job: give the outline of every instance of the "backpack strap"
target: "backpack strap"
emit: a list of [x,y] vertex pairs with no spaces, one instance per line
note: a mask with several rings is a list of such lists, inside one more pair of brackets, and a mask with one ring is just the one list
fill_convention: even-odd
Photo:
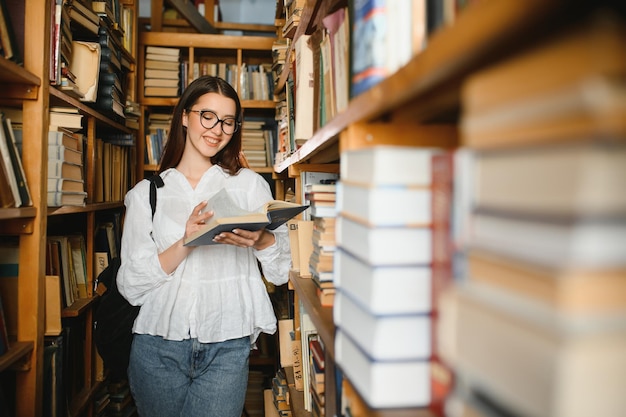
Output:
[[157,188],[160,188],[164,186],[163,179],[157,174],[155,174],[148,178],[150,182],[150,202],[152,213],[153,218],[156,210]]

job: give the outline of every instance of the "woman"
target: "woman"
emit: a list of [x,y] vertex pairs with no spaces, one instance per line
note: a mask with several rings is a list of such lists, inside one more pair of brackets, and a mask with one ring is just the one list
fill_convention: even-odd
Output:
[[129,381],[139,414],[143,417],[191,416],[241,417],[247,384],[249,354],[251,346],[261,332],[272,333],[276,331],[276,319],[258,267],[260,261],[265,278],[278,286],[287,282],[290,259],[288,235],[284,225],[272,232],[264,230],[254,232],[237,229],[217,236],[218,245],[185,247],[182,240],[196,231],[212,216],[212,212],[202,212],[207,199],[224,187],[241,208],[252,210],[273,199],[268,184],[261,176],[242,166],[240,158],[242,109],[237,93],[226,81],[215,77],[200,77],[187,87],[174,110],[170,131],[161,161],[160,174],[165,184],[158,192],[156,212],[152,221],[149,200],[149,181],[142,180],[125,196],[126,211],[121,250],[122,263],[117,279],[120,292],[130,303],[142,307],[133,327],[134,337],[129,368]]

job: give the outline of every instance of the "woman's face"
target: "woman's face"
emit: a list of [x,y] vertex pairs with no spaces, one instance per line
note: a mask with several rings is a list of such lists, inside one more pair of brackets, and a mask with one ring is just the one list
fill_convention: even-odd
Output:
[[186,147],[193,147],[185,151],[195,151],[206,158],[210,158],[214,156],[224,148],[229,142],[233,135],[231,132],[236,123],[236,105],[234,100],[219,94],[211,92],[203,95],[198,100],[191,108],[190,111],[183,114],[183,124],[187,129],[187,136]]

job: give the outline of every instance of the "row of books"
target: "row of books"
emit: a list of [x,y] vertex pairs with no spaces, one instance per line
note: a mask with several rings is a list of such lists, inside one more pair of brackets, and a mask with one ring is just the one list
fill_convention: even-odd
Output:
[[421,147],[417,146],[379,146],[342,152],[340,180],[337,186],[337,210],[334,282],[337,289],[333,312],[335,327],[335,361],[367,404],[373,408],[430,407],[440,400],[431,388],[435,369],[441,365],[433,355],[436,340],[433,334],[436,315],[434,299],[442,284],[451,279],[450,232],[449,220],[452,195],[452,157],[450,152],[441,149]]
[[[3,109],[0,115],[0,154],[1,158],[0,163],[0,207],[23,207],[32,205],[30,192],[22,163],[21,150],[21,119],[18,115],[18,123],[14,126],[19,128],[15,129],[11,118],[6,116],[8,109]],[[19,115],[19,112],[11,112],[11,117],[14,114]]]
[[[460,225],[455,236],[459,250],[458,285],[442,298],[441,351],[464,382],[450,401],[476,416],[488,416],[495,403],[503,414],[566,417],[582,415],[620,415],[626,413],[626,405],[617,387],[625,385],[626,319],[626,203],[624,191],[626,184],[626,139],[623,78],[626,74],[623,15],[588,14],[584,20],[509,59],[478,72],[468,79],[462,90],[461,149],[457,158],[459,194],[455,206],[462,207],[456,222]],[[556,76],[546,68],[562,68],[567,62],[567,76]]]

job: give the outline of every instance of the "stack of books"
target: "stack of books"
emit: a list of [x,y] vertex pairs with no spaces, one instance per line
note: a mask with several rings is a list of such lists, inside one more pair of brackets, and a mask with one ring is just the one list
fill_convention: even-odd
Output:
[[178,97],[180,91],[180,49],[176,48],[152,46],[146,46],[144,82],[144,96]]
[[248,163],[251,168],[270,167],[270,161],[268,151],[268,140],[265,128],[265,121],[245,119],[243,123],[242,128],[242,149]]
[[334,277],[337,290],[333,312],[336,327],[335,350],[336,362],[369,406],[375,408],[426,407],[434,401],[431,389],[433,371],[436,365],[433,359],[433,296],[438,280],[445,279],[450,267],[449,250],[449,208],[452,195],[452,158],[449,152],[432,148],[401,146],[377,146],[356,150],[347,150],[341,153],[341,180],[338,184],[335,264]]
[[122,122],[125,118],[125,103],[126,91],[123,81],[127,78],[121,62],[122,52],[121,35],[113,30],[111,26],[101,26],[99,30],[99,35],[98,39],[101,49],[101,57],[99,73],[98,92],[97,98],[94,107],[98,109],[114,120]]
[[67,205],[84,206],[87,194],[84,187],[83,156],[83,136],[80,132],[82,115],[70,108],[51,108],[48,136],[48,157],[47,202],[48,206],[55,207]]
[[310,213],[313,222],[312,239],[312,251],[309,261],[309,271],[316,286],[316,290],[322,306],[330,306],[334,305],[335,287],[333,281],[333,267],[336,244],[335,234],[336,212],[336,184],[331,183],[327,184],[305,184],[305,198],[310,204]]
[[[457,217],[464,224],[456,239],[468,269],[459,272],[460,285],[446,296],[442,316],[442,351],[468,388],[458,397],[479,409],[497,403],[502,414],[565,417],[584,415],[623,415],[626,407],[619,388],[626,384],[626,193],[626,115],[624,81],[626,74],[623,18],[606,14],[593,16],[515,57],[480,71],[468,79],[463,89],[461,135],[463,156],[458,170],[466,211]],[[568,70],[561,77],[545,69],[561,67],[566,61]]]

